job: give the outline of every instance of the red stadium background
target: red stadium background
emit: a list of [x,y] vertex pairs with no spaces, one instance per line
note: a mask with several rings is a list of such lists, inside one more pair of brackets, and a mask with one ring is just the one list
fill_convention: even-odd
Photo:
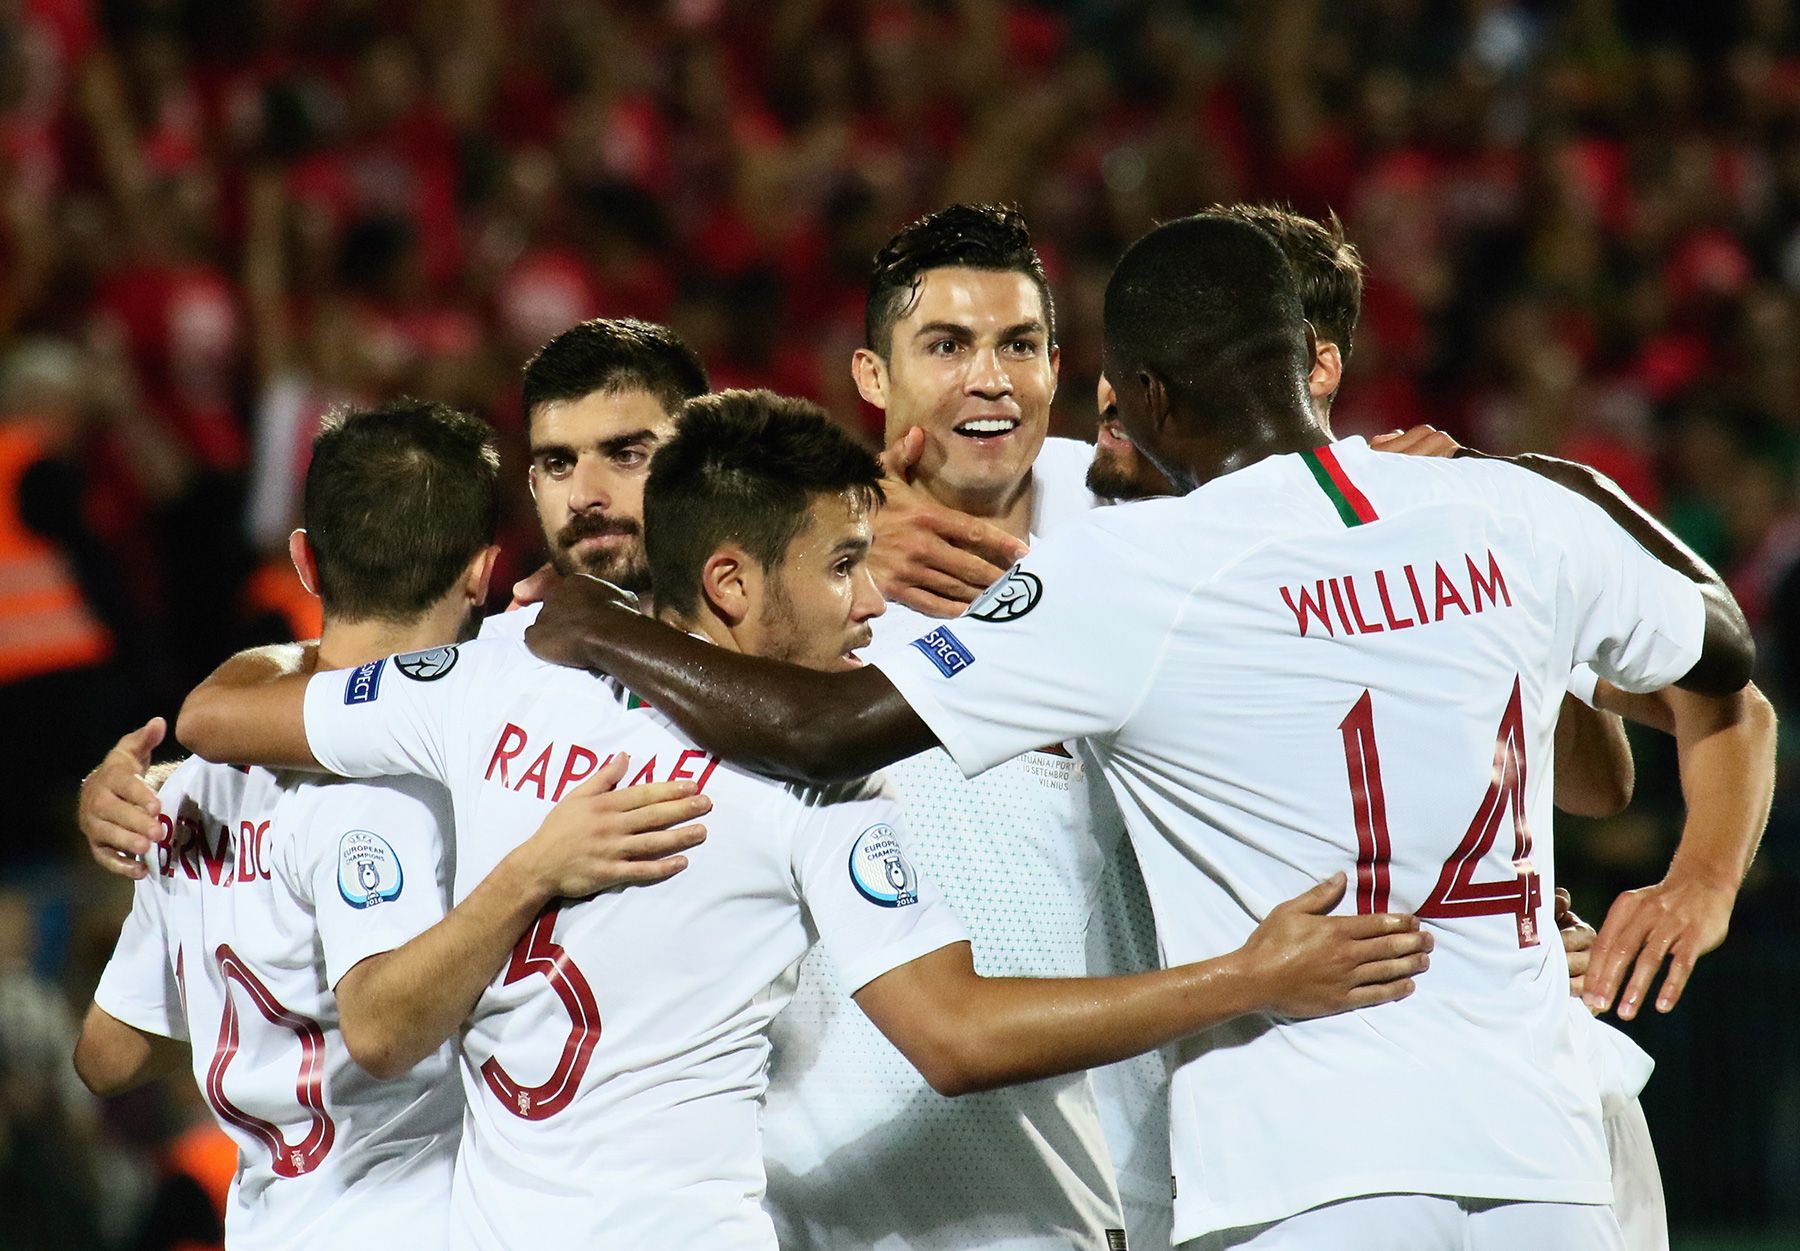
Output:
[[[873,440],[879,432],[848,378],[870,255],[911,216],[959,199],[1017,201],[1050,267],[1064,352],[1057,432],[1092,436],[1101,289],[1119,251],[1153,222],[1219,202],[1262,199],[1341,216],[1370,269],[1363,319],[1334,424],[1344,434],[1431,423],[1491,451],[1547,450],[1599,465],[1727,573],[1761,639],[1758,682],[1785,713],[1800,703],[1800,15],[1783,0],[1244,0],[1229,2],[958,0],[0,0],[0,741],[14,781],[0,892],[0,1247],[145,1250],[204,1245],[209,1198],[230,1170],[186,1081],[101,1105],[80,1088],[67,1062],[74,1029],[130,895],[88,863],[72,821],[75,785],[116,736],[178,698],[232,647],[309,632],[311,613],[283,555],[311,432],[329,407],[411,392],[482,412],[504,432],[513,491],[502,586],[538,561],[520,451],[519,365],[549,335],[588,315],[630,315],[670,323],[702,352],[716,382],[808,395]],[[1680,1249],[1800,1246],[1800,813],[1788,750],[1770,831],[1725,947],[1704,961],[1678,1013],[1628,1027],[1659,1063],[1644,1097]],[[1568,825],[1561,873],[1590,919],[1665,864],[1682,816],[1671,748],[1641,737],[1636,800],[1621,818]]]

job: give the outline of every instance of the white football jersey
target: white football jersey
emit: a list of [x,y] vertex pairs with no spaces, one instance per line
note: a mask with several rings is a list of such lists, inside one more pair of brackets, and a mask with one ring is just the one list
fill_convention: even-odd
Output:
[[[1076,1074],[950,1099],[939,1096],[840,989],[830,952],[821,947],[802,961],[794,998],[777,1019],[764,1130],[770,1205],[785,1249],[863,1247],[887,1251],[1068,1251],[1069,1247],[1107,1251],[1124,1229],[1112,1163],[1089,1075]],[[906,808],[909,852],[970,928],[976,966],[985,975],[1051,977],[1154,968],[1151,962],[1120,970],[1089,957],[1090,921],[1108,862],[1123,850],[1123,820],[1102,781],[1059,743],[1045,743],[970,781],[939,749],[923,753],[886,770]],[[1034,468],[1032,536],[1084,514],[1095,502],[1082,483],[1093,449],[1079,441],[1050,439]],[[877,643],[915,638],[932,620],[892,603],[872,624]],[[1169,1204],[1166,1166],[1158,1183],[1164,1210]]]
[[762,1206],[764,1173],[758,1121],[766,1078],[768,1024],[791,994],[793,968],[815,938],[831,947],[845,990],[854,991],[889,970],[965,937],[961,924],[906,859],[898,807],[879,779],[822,791],[787,787],[722,763],[674,731],[667,719],[606,679],[540,662],[515,638],[502,637],[313,678],[305,718],[313,751],[326,767],[344,774],[418,772],[450,786],[458,825],[457,899],[532,832],[560,797],[618,751],[631,758],[629,782],[692,780],[713,801],[706,843],[689,854],[690,867],[668,883],[617,890],[546,910],[480,1000],[464,1031],[462,1066],[470,1113],[451,1204],[455,1246],[773,1249],[774,1230]]
[[99,1007],[136,1029],[191,1042],[193,1075],[221,1127],[238,1145],[238,1169],[226,1207],[226,1241],[236,1251],[448,1241],[447,1208],[463,1109],[448,1045],[395,1081],[377,1081],[352,1061],[342,1039],[332,985],[362,958],[395,948],[441,919],[446,909],[439,862],[448,807],[442,789],[416,780],[380,785],[307,779],[188,760],[160,790],[166,839],[148,856],[150,875],[136,883],[133,906],[94,996]]
[[1657,689],[1685,675],[1699,655],[1705,615],[1699,588],[1650,557],[1593,504],[1507,463],[1380,456],[1355,438],[1304,454],[1271,457],[1182,497],[1102,510],[1048,538],[967,616],[873,657],[965,770],[973,775],[1043,740],[1084,735],[1125,813],[1171,964],[1235,950],[1273,906],[1341,868],[1352,875],[1345,909],[1416,911],[1438,938],[1432,967],[1410,1000],[1316,1021],[1243,1018],[1184,1045],[1172,1092],[1176,1239],[1272,1220],[1336,1199],[1383,1191],[1489,1198],[1604,1204],[1610,1197],[1596,1091],[1568,1030],[1566,967],[1553,931],[1552,728],[1573,666],[1586,661],[1625,690]]

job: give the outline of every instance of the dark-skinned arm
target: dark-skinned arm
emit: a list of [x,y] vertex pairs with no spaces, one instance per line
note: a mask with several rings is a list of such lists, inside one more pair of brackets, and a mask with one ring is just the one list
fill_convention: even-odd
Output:
[[1734,903],[1767,821],[1774,788],[1776,720],[1772,706],[1755,686],[1724,696],[1706,696],[1674,689],[1634,696],[1602,680],[1595,694],[1599,705],[1645,723],[1667,728],[1675,735],[1686,818],[1673,861],[1661,882],[1622,894],[1609,911],[1592,954],[1584,996],[1591,1010],[1604,1011],[1618,995],[1618,1016],[1630,1020],[1638,1013],[1665,958],[1670,966],[1655,1004],[1660,1013],[1674,1008],[1697,960],[1723,942]]
[[193,753],[212,762],[318,771],[320,767],[309,746],[304,723],[305,692],[316,663],[316,645],[284,644],[244,651],[228,660],[189,694],[178,713],[176,739]]
[[1432,936],[1419,930],[1416,918],[1395,914],[1326,916],[1343,897],[1347,877],[1341,873],[1273,909],[1242,948],[1225,956],[1165,970],[1112,978],[987,978],[976,974],[967,942],[950,944],[877,977],[852,996],[859,1006],[940,1094],[957,1095],[1113,1063],[1250,1013],[1265,1013],[1290,1019],[1316,1017],[1404,998],[1429,963]]
[[754,770],[818,785],[857,778],[937,745],[937,739],[883,674],[869,666],[846,672],[822,672],[728,651],[626,608],[617,591],[593,579],[576,576],[554,591],[525,637],[530,650],[549,662],[611,674],[676,722],[699,746]]
[[1635,781],[1634,761],[1620,716],[1590,707],[1571,693],[1564,697],[1554,736],[1554,802],[1557,809],[1580,817],[1599,818],[1615,815],[1630,804]]

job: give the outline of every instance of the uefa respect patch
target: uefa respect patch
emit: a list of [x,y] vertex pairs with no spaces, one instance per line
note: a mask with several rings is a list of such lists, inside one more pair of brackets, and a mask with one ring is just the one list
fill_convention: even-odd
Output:
[[853,885],[864,898],[879,906],[893,908],[908,906],[918,901],[916,873],[905,856],[894,828],[885,822],[867,828],[858,836],[849,853],[848,868]]
[[940,671],[946,678],[954,677],[975,662],[975,655],[948,628],[940,626],[910,644],[924,654]]
[[372,702],[378,697],[380,680],[386,662],[385,658],[359,666],[351,671],[346,684],[344,700],[346,706]]
[[370,831],[354,830],[344,834],[340,841],[338,875],[340,896],[353,908],[364,909],[395,900],[400,895],[404,884],[404,871],[398,855],[385,839]]

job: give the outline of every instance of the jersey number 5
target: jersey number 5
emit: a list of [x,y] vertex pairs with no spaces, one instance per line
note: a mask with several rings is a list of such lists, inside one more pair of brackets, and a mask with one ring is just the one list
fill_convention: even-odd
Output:
[[480,1070],[486,1084],[507,1109],[525,1120],[543,1120],[558,1113],[571,1102],[601,1033],[600,1015],[592,991],[583,974],[552,936],[561,906],[547,908],[518,942],[502,976],[502,985],[509,985],[538,974],[545,977],[569,1014],[570,1028],[554,1070],[545,1082],[531,1087],[519,1084],[492,1055],[483,1063]]
[[[1541,878],[1530,863],[1531,836],[1524,806],[1526,766],[1520,681],[1516,676],[1496,736],[1490,783],[1462,839],[1441,870],[1432,892],[1414,911],[1420,918],[1461,918],[1494,915],[1514,915],[1520,947],[1536,946],[1539,940],[1536,918],[1542,900]],[[1376,741],[1372,697],[1366,689],[1341,723],[1358,844],[1356,885],[1358,913],[1388,912],[1392,845],[1388,824],[1386,798]],[[1511,815],[1514,877],[1476,882],[1477,865],[1491,850],[1509,811]]]

